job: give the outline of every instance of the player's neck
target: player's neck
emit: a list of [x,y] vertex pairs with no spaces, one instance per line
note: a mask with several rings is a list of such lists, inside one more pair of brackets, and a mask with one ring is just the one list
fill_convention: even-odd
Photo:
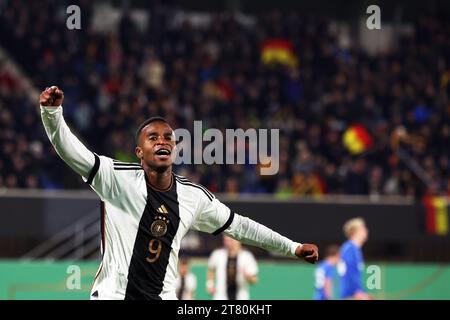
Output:
[[241,249],[231,249],[227,250],[228,252],[228,256],[232,257],[236,257],[238,254],[240,250]]
[[166,171],[160,172],[154,170],[150,168],[145,168],[144,166],[144,170],[148,179],[148,182],[152,188],[156,189],[160,191],[165,191],[171,188],[173,182],[172,171],[170,166]]
[[354,237],[349,240],[351,241],[358,247],[362,247],[363,243],[363,241],[357,237]]

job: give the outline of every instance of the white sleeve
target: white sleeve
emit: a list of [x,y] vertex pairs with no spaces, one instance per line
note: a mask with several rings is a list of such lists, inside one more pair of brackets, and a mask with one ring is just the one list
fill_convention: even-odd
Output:
[[197,216],[192,227],[196,230],[207,232],[217,235],[223,232],[227,235],[245,244],[259,247],[269,251],[274,252],[291,257],[295,257],[295,252],[300,243],[294,242],[287,238],[261,224],[233,212],[229,208],[214,197],[210,198],[207,194],[200,192],[198,200],[199,203]]
[[62,106],[56,107],[49,107],[41,106],[41,117],[46,133],[60,158],[67,164],[77,173],[98,193],[101,198],[113,198],[117,192],[118,184],[116,183],[112,159],[103,156],[99,156],[92,152],[71,132],[64,119]]
[[234,218],[231,224],[224,232],[227,235],[245,244],[259,247],[271,252],[275,252],[288,257],[296,257],[295,252],[300,243],[295,242],[283,236],[267,227],[248,218],[241,216],[238,214],[234,214]]
[[192,273],[191,272],[188,276],[187,281],[188,281],[187,286],[190,292],[193,293],[196,291],[197,285],[197,280],[196,276]]
[[197,200],[198,202],[197,208],[196,217],[193,223],[192,228],[195,230],[214,234],[215,235],[220,234],[223,230],[227,228],[231,222],[232,216],[230,209],[211,194],[210,193],[206,193],[199,191]]
[[62,106],[56,107],[47,107],[41,106],[41,117],[46,133],[59,156],[76,172],[83,177],[87,179],[95,163],[95,155],[85,147],[72,133],[63,118],[63,110]]

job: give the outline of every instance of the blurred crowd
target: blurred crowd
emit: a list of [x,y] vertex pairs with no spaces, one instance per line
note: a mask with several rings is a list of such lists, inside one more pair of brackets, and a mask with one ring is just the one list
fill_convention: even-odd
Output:
[[[398,38],[395,48],[372,57],[355,45],[345,48],[339,45],[337,32],[330,27],[331,21],[323,17],[307,17],[294,12],[283,14],[275,12],[256,15],[256,24],[249,27],[224,14],[214,14],[211,26],[197,29],[187,22],[176,25],[171,22],[172,9],[163,7],[153,14],[148,30],[142,32],[125,13],[117,30],[104,34],[93,31],[88,25],[92,15],[91,3],[81,2],[83,29],[70,31],[65,27],[65,12],[54,8],[54,1],[9,1],[0,12],[0,44],[31,79],[38,90],[55,83],[65,91],[64,114],[67,122],[80,139],[96,152],[124,161],[134,161],[134,129],[149,116],[162,115],[176,128],[192,128],[194,120],[202,120],[204,128],[280,128],[280,169],[276,176],[260,176],[258,165],[180,165],[175,170],[208,187],[212,192],[239,193],[273,193],[283,198],[301,194],[368,194],[376,196],[386,194],[417,195],[422,184],[402,162],[390,145],[390,135],[396,127],[403,126],[409,133],[421,136],[426,142],[425,146],[408,148],[409,155],[419,164],[441,192],[450,192],[450,23],[432,18],[421,18],[414,22],[414,33]],[[0,64],[0,188],[81,188],[84,184],[58,158],[50,145],[40,122],[37,97],[31,97],[20,87],[21,80],[12,78]],[[297,67],[264,65],[261,61],[261,44],[272,37],[291,40],[299,62]],[[352,156],[342,143],[342,133],[354,121],[365,125],[374,138],[374,145],[361,155]]]

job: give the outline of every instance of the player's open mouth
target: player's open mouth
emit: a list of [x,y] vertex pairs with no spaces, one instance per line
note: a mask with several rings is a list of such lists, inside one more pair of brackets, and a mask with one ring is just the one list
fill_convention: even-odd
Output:
[[160,148],[162,149],[157,150],[155,153],[158,158],[165,159],[169,158],[171,154],[171,150],[164,148]]

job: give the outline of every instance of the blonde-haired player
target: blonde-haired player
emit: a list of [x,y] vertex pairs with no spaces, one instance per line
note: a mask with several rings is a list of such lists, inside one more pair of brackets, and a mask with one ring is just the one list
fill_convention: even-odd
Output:
[[344,224],[343,229],[345,235],[348,240],[341,246],[341,259],[338,265],[338,272],[340,276],[340,297],[343,299],[351,299],[364,300],[373,299],[370,295],[365,292],[362,282],[362,276],[364,268],[364,262],[361,248],[368,238],[368,230],[364,220],[358,217],[349,220]]

